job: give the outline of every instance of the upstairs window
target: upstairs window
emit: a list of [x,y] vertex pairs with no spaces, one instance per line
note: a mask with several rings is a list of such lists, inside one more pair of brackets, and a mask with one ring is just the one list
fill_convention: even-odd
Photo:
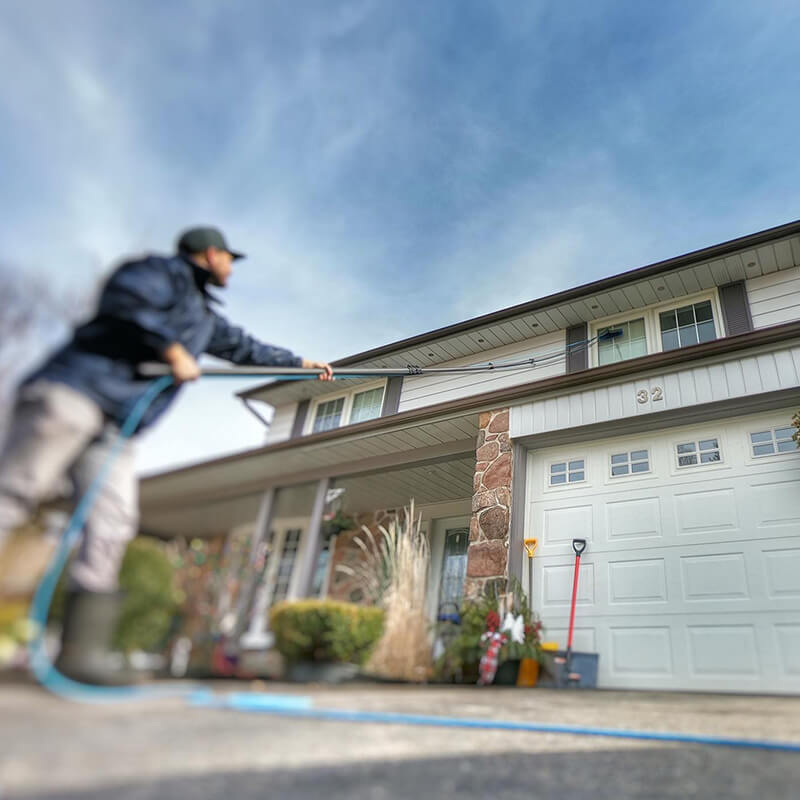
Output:
[[383,398],[383,387],[379,387],[371,390],[358,393],[354,395],[352,409],[349,420],[351,424],[379,417],[381,413]]
[[[632,358],[648,355],[645,322],[644,318],[640,318],[602,328],[597,331],[598,366],[615,363]],[[608,333],[619,331],[616,336],[607,336]]]
[[313,413],[313,421],[307,432],[316,433],[327,431],[349,424],[353,424],[380,417],[382,409],[384,394],[384,385],[373,388],[354,392],[329,400],[323,399],[319,401]]
[[716,339],[716,333],[711,300],[704,301],[659,313],[662,347],[664,351],[681,348]]
[[338,427],[341,423],[342,415],[344,407],[345,398],[338,398],[338,399],[320,403],[317,407],[313,425],[313,432],[315,433],[330,430]]
[[758,432],[750,433],[750,440],[752,453],[754,457],[758,457],[782,453],[794,452],[798,449],[796,442],[791,438],[796,430],[792,427],[782,427]]

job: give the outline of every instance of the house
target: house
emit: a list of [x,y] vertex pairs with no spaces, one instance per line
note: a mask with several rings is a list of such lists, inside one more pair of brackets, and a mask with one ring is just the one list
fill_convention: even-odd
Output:
[[266,609],[279,599],[353,591],[329,565],[347,551],[347,536],[327,540],[320,532],[327,502],[338,492],[347,512],[373,524],[415,498],[432,546],[431,614],[512,575],[528,583],[523,538],[538,537],[531,598],[551,641],[565,642],[573,573],[572,538],[589,540],[581,565],[575,648],[600,653],[600,687],[800,693],[800,453],[793,439],[792,416],[800,407],[800,220],[354,355],[336,363],[337,368],[452,366],[533,358],[526,369],[325,382],[274,382],[252,388],[241,399],[273,405],[276,411],[264,447],[150,477],[142,485],[143,528],[164,535],[207,536],[231,532],[250,536],[254,579],[238,601],[244,644],[266,643]]

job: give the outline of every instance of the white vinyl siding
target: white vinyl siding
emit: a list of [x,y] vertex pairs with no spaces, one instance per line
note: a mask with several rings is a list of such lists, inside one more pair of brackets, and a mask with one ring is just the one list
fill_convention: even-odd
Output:
[[511,407],[510,420],[510,436],[514,438],[601,422],[606,422],[737,398],[751,398],[764,393],[800,387],[800,344],[775,351],[721,358],[715,363],[705,362],[697,366],[688,366],[663,373],[629,378],[616,383],[543,397]]
[[[267,445],[289,440],[298,406],[296,402],[275,407],[273,418],[267,433],[266,440]],[[257,407],[261,404],[253,404]]]
[[[506,371],[501,370],[467,374],[457,374],[410,376],[404,379],[398,411],[400,412],[505,388],[564,374],[566,370],[565,356],[531,368],[525,368]],[[436,367],[453,367],[493,361],[535,358],[557,352],[564,352],[566,345],[566,331],[561,331],[540,336],[516,344],[487,350],[478,354],[437,364]]]
[[762,328],[800,319],[800,266],[745,281],[754,329]]

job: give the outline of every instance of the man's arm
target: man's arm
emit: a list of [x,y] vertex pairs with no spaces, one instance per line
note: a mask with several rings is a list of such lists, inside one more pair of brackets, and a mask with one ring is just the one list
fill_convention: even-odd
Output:
[[290,350],[263,343],[248,335],[242,328],[232,325],[221,315],[214,313],[215,323],[213,335],[206,349],[207,353],[241,365],[280,366],[315,368],[323,370],[320,378],[324,380],[332,380],[332,368],[325,362],[313,361],[297,356]]

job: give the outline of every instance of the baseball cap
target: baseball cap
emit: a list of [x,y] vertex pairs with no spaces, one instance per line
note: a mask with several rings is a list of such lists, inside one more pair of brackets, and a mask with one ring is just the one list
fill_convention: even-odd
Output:
[[211,246],[230,253],[234,259],[245,258],[244,254],[229,247],[223,234],[219,229],[212,227],[196,227],[184,231],[179,237],[177,244],[178,252],[189,254],[202,252]]

